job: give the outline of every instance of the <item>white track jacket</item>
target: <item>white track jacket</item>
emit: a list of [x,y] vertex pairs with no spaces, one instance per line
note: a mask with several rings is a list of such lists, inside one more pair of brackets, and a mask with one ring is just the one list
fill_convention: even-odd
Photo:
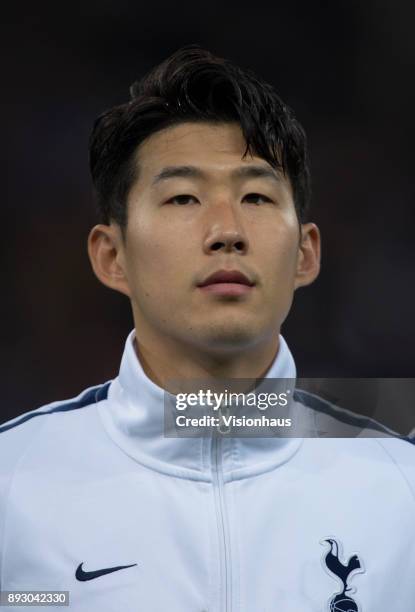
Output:
[[[145,376],[134,349],[132,332],[128,337],[118,377],[106,384],[88,389],[72,400],[51,403],[0,426],[0,584],[2,591],[69,591],[69,609],[80,612],[415,612],[415,446],[407,440],[386,436],[375,429],[370,437],[340,438],[226,438],[216,435],[194,438],[168,438],[163,435],[163,391]],[[296,396],[306,418],[316,423],[321,419],[347,419],[323,401],[301,392]],[[267,376],[275,378],[296,378],[293,357],[281,336],[279,352]]]

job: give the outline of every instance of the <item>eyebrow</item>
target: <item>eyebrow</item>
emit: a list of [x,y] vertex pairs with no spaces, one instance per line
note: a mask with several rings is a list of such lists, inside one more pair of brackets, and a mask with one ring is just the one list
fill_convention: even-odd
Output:
[[[184,165],[182,166],[168,166],[162,169],[154,178],[152,182],[153,185],[168,179],[177,178],[193,178],[202,179],[206,178],[206,174],[199,167]],[[281,179],[277,171],[271,168],[260,165],[249,165],[237,168],[230,173],[231,177],[239,179],[260,178],[266,178],[280,183]]]

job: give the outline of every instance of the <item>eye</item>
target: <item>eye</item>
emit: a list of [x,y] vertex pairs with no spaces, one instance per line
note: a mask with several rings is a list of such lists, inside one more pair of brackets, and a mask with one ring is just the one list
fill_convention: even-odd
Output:
[[245,195],[243,199],[244,200],[254,204],[258,205],[262,202],[271,203],[273,202],[270,198],[262,194],[254,193],[250,193],[246,195]]
[[172,197],[165,203],[170,203],[180,205],[185,205],[193,202],[190,201],[192,200],[197,203],[198,201],[194,196],[186,194],[181,194]]

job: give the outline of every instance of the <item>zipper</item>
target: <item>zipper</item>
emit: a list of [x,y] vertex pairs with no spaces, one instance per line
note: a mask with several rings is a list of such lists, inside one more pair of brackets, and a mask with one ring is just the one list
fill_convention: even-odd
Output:
[[217,430],[213,430],[212,435],[212,477],[219,541],[220,569],[220,612],[231,612],[231,604],[232,598],[231,583],[230,542],[228,520],[224,491],[223,463],[222,452],[223,441],[222,436]]

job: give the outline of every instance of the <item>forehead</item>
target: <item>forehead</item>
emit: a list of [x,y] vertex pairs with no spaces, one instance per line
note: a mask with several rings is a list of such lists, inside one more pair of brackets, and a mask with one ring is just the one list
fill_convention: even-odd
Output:
[[150,179],[164,167],[175,165],[188,165],[197,166],[206,171],[213,173],[218,172],[225,173],[244,164],[254,163],[270,167],[265,160],[249,154],[243,158],[246,148],[246,142],[240,127],[237,123],[221,124],[186,122],[156,132],[143,142],[137,150],[136,159],[140,170],[139,175],[140,179]]

